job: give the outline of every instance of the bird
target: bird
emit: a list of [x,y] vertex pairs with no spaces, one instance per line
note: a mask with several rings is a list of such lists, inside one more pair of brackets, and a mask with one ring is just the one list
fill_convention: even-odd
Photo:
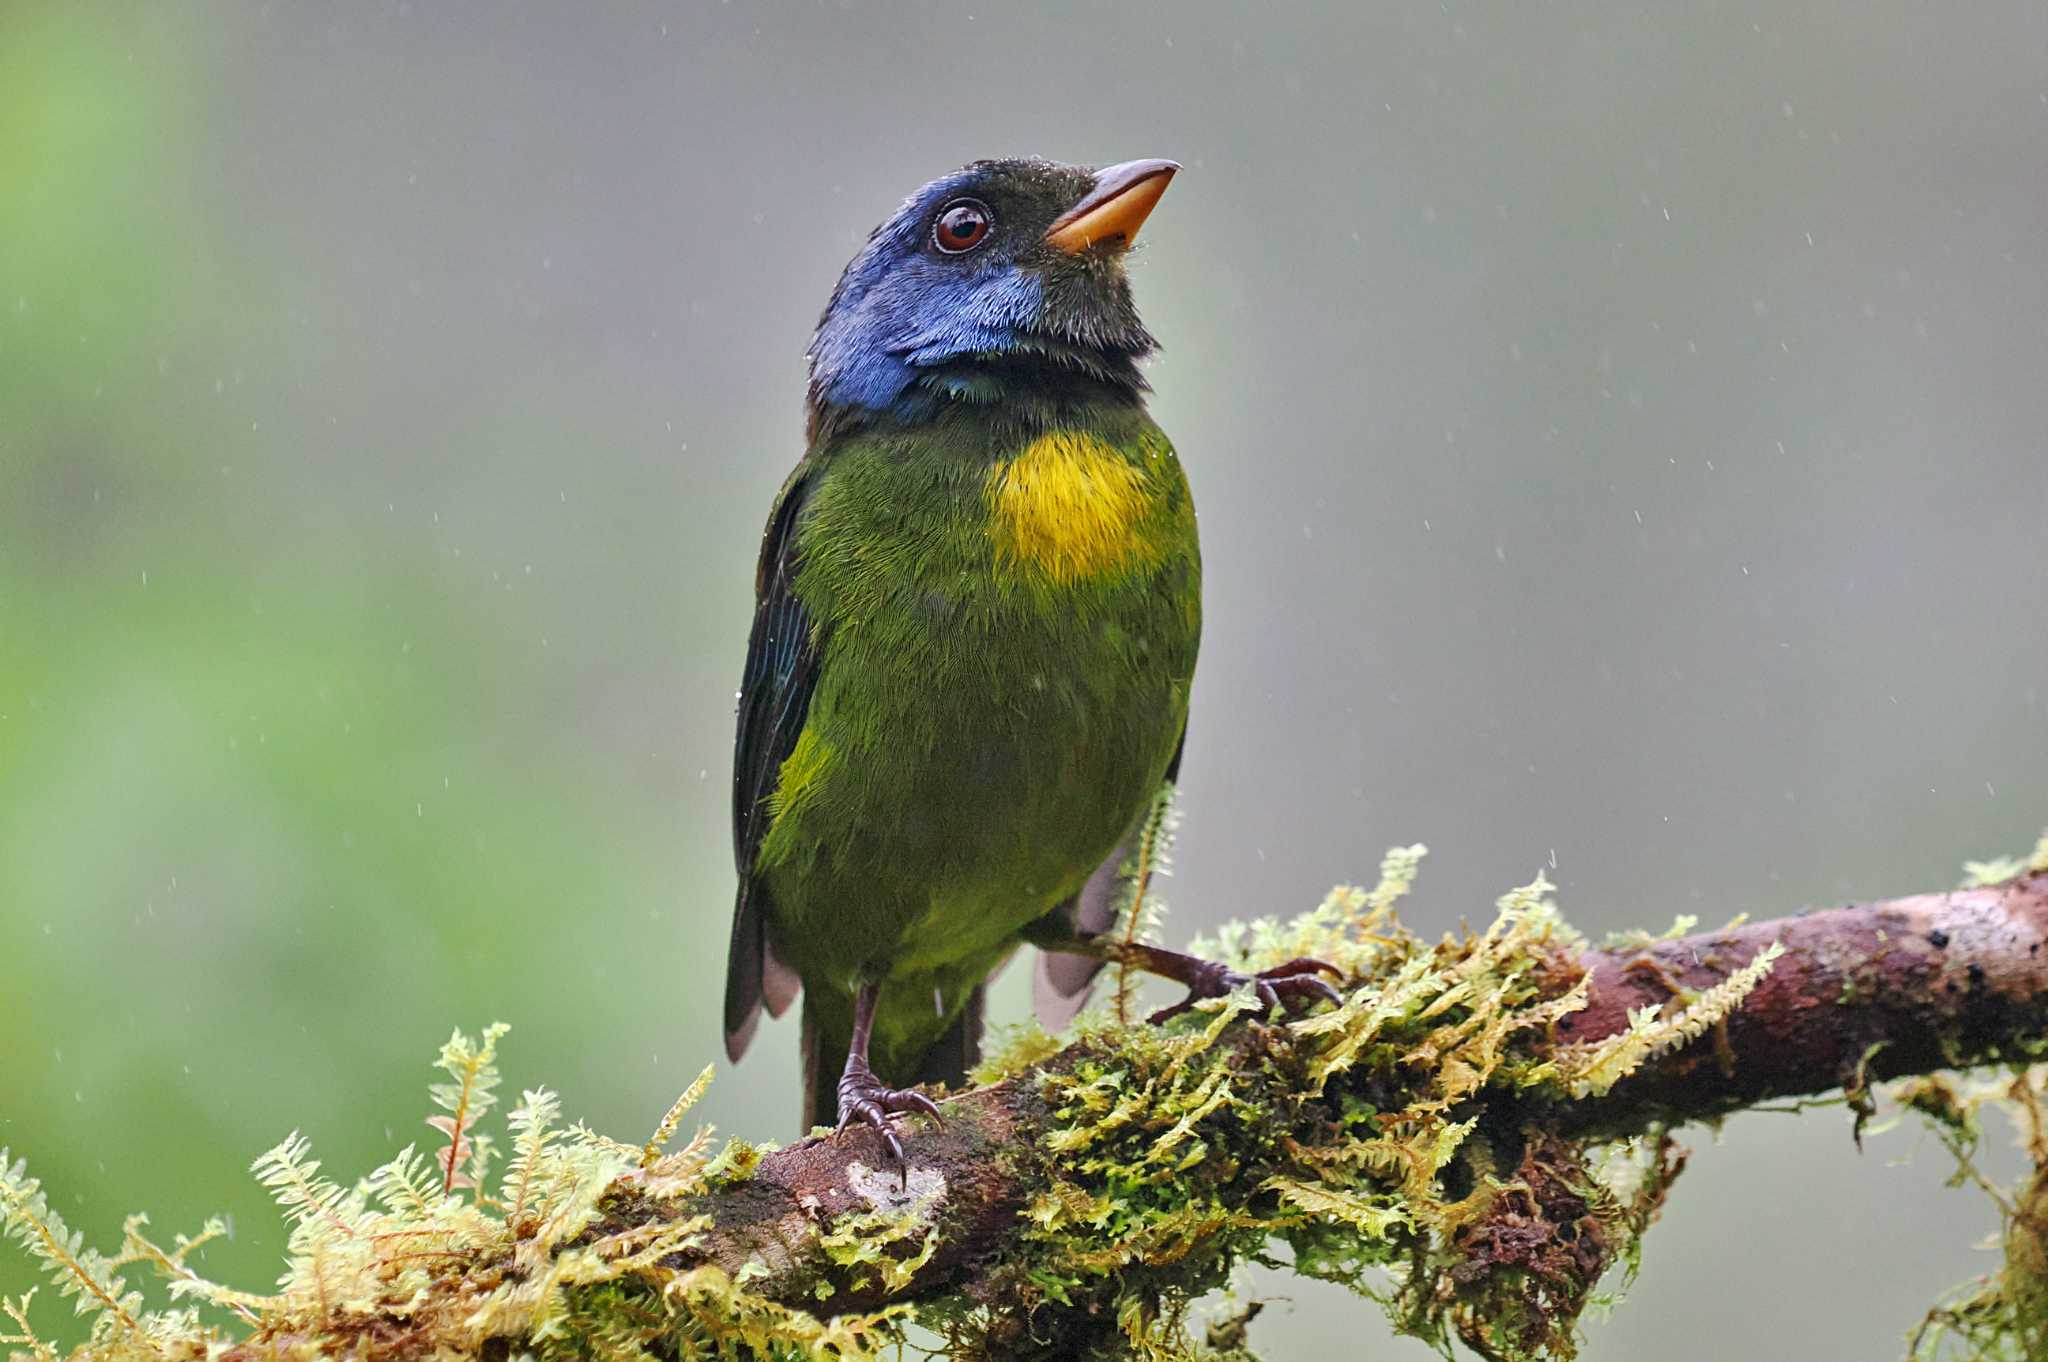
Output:
[[758,555],[753,621],[737,705],[732,817],[737,876],[723,1017],[726,1053],[739,1060],[765,1011],[777,1017],[802,995],[803,1126],[873,1127],[901,1166],[894,1115],[939,1112],[926,1088],[959,1083],[978,1058],[987,980],[1026,942],[1042,949],[1033,991],[1042,1020],[1060,1025],[1083,1004],[1093,974],[1112,957],[1188,986],[1187,1003],[1249,985],[1268,1008],[1334,997],[1321,962],[1300,960],[1254,976],[1109,932],[1148,811],[1178,778],[1201,626],[1201,566],[1195,510],[1177,452],[1147,411],[1141,362],[1156,348],[1135,307],[1126,267],[1130,245],[1181,166],[1152,158],[1094,169],[1037,159],[978,160],[926,184],[873,232],[842,273],[809,344],[805,451],[776,496]]

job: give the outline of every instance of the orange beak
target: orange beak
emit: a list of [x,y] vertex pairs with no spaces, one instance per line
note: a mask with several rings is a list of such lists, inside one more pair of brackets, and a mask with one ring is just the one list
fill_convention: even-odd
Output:
[[1093,190],[1051,224],[1044,237],[1045,242],[1068,253],[1079,254],[1098,242],[1117,240],[1128,246],[1181,166],[1172,160],[1148,159],[1115,164],[1098,172]]

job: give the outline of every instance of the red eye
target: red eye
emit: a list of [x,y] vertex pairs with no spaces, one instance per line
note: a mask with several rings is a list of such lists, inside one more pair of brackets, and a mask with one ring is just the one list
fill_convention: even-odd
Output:
[[988,209],[977,201],[961,200],[947,206],[939,215],[933,227],[933,242],[942,253],[957,254],[971,250],[986,238],[992,225],[992,218]]

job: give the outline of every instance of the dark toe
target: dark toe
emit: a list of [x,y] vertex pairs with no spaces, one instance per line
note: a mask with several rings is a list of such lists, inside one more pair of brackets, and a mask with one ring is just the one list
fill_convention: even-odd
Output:
[[876,1129],[898,1166],[908,1167],[902,1145],[889,1118],[892,1114],[918,1112],[941,1120],[937,1105],[924,1093],[916,1089],[899,1089],[887,1087],[871,1079],[867,1081],[845,1080],[841,1083],[839,1132],[858,1122]]
[[1319,976],[1313,975],[1297,975],[1275,982],[1291,1002],[1297,1001],[1309,1006],[1318,1001],[1326,1001],[1341,1005],[1343,1000],[1340,992]]
[[1199,1000],[1223,996],[1249,983],[1265,1015],[1286,1007],[1308,1007],[1321,1000],[1341,1004],[1343,996],[1320,975],[1342,980],[1344,973],[1333,964],[1311,957],[1299,957],[1250,975],[1211,961],[1187,958],[1176,975],[1190,990],[1186,999],[1150,1014],[1149,1023],[1159,1024],[1188,1012]]
[[1311,957],[1297,957],[1262,972],[1268,977],[1297,975],[1306,973],[1317,974],[1326,974],[1332,978],[1340,979],[1344,977],[1342,970],[1326,961]]
[[1278,993],[1290,1005],[1306,1009],[1319,1000],[1341,1005],[1342,994],[1321,976],[1327,974],[1334,978],[1342,978],[1342,972],[1326,962],[1308,957],[1299,957],[1263,971],[1259,975],[1260,980],[1270,982]]

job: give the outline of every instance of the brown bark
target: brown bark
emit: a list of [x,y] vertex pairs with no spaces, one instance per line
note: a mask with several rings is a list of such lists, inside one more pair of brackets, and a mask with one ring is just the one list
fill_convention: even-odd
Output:
[[[1558,1024],[1558,1040],[1591,1041],[1619,1032],[1634,1008],[1682,1003],[1726,978],[1775,940],[1786,949],[1771,973],[1725,1023],[1691,1046],[1655,1059],[1602,1097],[1505,1113],[1538,1134],[1627,1134],[1656,1124],[1715,1117],[1765,1100],[1820,1093],[1866,1077],[1888,1078],[2036,1054],[2048,1037],[2048,875],[2036,873],[1997,886],[1860,904],[1677,939],[1641,949],[1591,952],[1583,960],[1591,975],[1587,1007]],[[713,1224],[699,1255],[734,1272],[758,1255],[771,1271],[755,1288],[828,1313],[873,1306],[874,1296],[843,1291],[822,1304],[808,1297],[821,1226],[841,1213],[899,1209],[921,1196],[938,1198],[940,1236],[933,1253],[896,1300],[971,1286],[979,1265],[1001,1253],[1034,1186],[1029,1158],[998,1160],[994,1153],[1037,1150],[1047,1114],[1029,1083],[1011,1080],[949,1099],[942,1129],[921,1122],[908,1146],[912,1164],[900,1180],[873,1130],[801,1142],[764,1158],[752,1179],[708,1198]],[[1245,1045],[1248,1071],[1259,1047]]]
[[1886,1079],[2037,1053],[2048,1036],[2048,872],[1994,886],[1871,902],[1682,938],[1641,951],[1594,954],[1588,1007],[1559,1023],[1560,1032],[1576,1039],[1596,1039],[1624,1028],[1630,1010],[1712,987],[1776,940],[1786,949],[1770,974],[1715,1034],[1652,1063],[1601,1099],[1558,1114],[1563,1129],[1634,1130],[1656,1117],[1678,1121],[1711,1117],[1766,1100],[1819,1093],[1865,1078]]

